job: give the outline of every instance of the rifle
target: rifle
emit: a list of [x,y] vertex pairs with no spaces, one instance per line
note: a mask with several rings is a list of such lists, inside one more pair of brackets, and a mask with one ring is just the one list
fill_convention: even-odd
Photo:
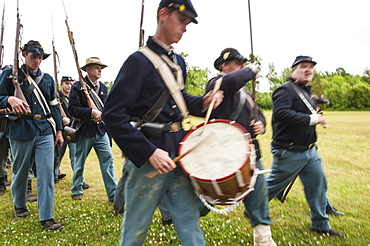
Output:
[[[87,101],[88,107],[97,110],[102,111],[102,109],[100,109],[95,105],[97,105],[101,104],[99,102],[100,100],[96,94],[94,90],[92,90],[91,86],[86,82],[82,74],[78,60],[78,57],[73,36],[73,32],[70,29],[68,22],[68,18],[66,10],[64,3],[64,1],[62,0],[65,12],[66,18],[65,23],[66,23],[69,40],[71,45],[76,65],[77,70],[79,77],[80,82],[81,80],[82,86],[81,90],[83,91]],[[91,94],[92,94],[93,97],[91,97]],[[90,94],[89,92],[93,92]]]
[[[56,89],[56,95],[59,107],[62,117],[67,117],[65,112],[64,111],[60,101],[60,98],[58,89],[59,85],[58,80],[57,74],[58,76],[58,69],[56,59],[58,55],[55,48],[54,36],[53,25],[53,21],[51,18],[52,24],[52,32],[53,36],[52,41],[53,54],[54,72],[54,77]],[[59,61],[59,56],[58,58],[58,63]]]
[[4,24],[4,20],[5,6],[5,2],[4,4],[2,18],[1,30],[0,43],[0,69],[2,68],[3,64],[3,55],[4,57],[3,48],[4,50],[3,40],[4,28],[5,28]]
[[[19,60],[20,42],[21,44],[20,35],[21,30],[23,27],[20,22],[19,11],[19,0],[17,0],[17,21],[16,34],[15,45],[14,62],[13,66],[12,73],[8,78],[11,78],[14,86],[14,96],[22,100],[24,103],[28,104],[20,87],[18,80]],[[31,111],[30,108],[25,106],[26,110],[30,115]]]
[[143,23],[144,11],[144,0],[142,0],[141,16],[140,25],[139,43],[139,47],[142,47],[144,44],[144,31],[142,27]]
[[[253,115],[256,122],[258,121],[258,116],[257,99],[256,84],[256,80],[255,77],[252,81],[252,90],[254,101]],[[249,19],[250,33],[251,52],[251,62],[253,63],[255,60],[253,50],[253,45],[252,30],[251,17],[251,13],[250,0],[248,0]]]

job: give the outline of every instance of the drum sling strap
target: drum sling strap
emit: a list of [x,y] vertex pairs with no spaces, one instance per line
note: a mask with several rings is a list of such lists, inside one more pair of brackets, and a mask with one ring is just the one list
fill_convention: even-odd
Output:
[[[167,56],[163,54],[159,55],[146,46],[143,47],[138,50],[150,60],[166,85],[168,89],[169,94],[173,97],[184,119],[188,119],[189,113],[186,105],[185,100],[181,92],[182,89],[184,89],[184,81],[182,76],[182,72],[180,66],[174,63]],[[172,71],[171,72],[171,68],[176,74],[176,78]]]

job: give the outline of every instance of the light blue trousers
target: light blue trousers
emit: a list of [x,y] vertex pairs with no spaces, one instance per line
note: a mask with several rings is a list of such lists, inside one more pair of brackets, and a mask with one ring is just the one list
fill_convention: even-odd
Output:
[[35,163],[37,172],[37,193],[39,217],[40,221],[47,220],[53,218],[54,204],[54,137],[51,133],[50,135],[37,135],[31,140],[18,140],[10,139],[10,143],[13,157],[11,190],[13,198],[13,202],[16,207],[21,208],[26,207],[26,197],[28,177],[32,164]]
[[144,242],[151,222],[154,211],[159,204],[163,201],[170,213],[179,239],[182,246],[201,246],[205,245],[203,234],[198,224],[200,213],[198,207],[197,197],[192,187],[188,178],[179,166],[169,173],[158,175],[152,179],[146,178],[145,174],[154,170],[150,163],[146,162],[142,167],[138,168],[129,160],[125,167],[127,172],[127,178],[124,191],[125,193],[126,211],[123,218],[120,246],[141,246]]
[[55,159],[54,170],[55,174],[55,180],[59,179],[58,178],[58,175],[60,171],[60,166],[62,162],[62,160],[66,151],[68,145],[69,151],[69,157],[72,170],[74,169],[75,157],[76,148],[76,144],[74,143],[72,143],[67,140],[65,140],[62,146],[57,150],[58,152],[58,154]]
[[[261,224],[268,225],[272,224],[269,214],[268,199],[268,195],[267,184],[264,175],[260,174],[257,178],[254,188],[255,190],[250,193],[243,201],[245,208],[244,213],[249,217],[251,226],[254,227]],[[261,170],[264,170],[260,159],[257,163],[257,167]]]
[[294,152],[283,149],[271,149],[273,156],[272,171],[266,180],[268,185],[269,199],[270,200],[277,196],[298,174],[304,187],[305,196],[311,211],[311,224],[312,229],[326,231],[330,229],[329,220],[325,209],[327,201],[326,197],[327,185],[326,179],[322,165],[322,161],[317,151],[316,147],[303,152]]
[[113,156],[110,147],[110,142],[107,133],[102,136],[97,134],[93,137],[88,138],[81,135],[79,140],[76,144],[76,160],[73,169],[73,181],[71,190],[73,194],[83,194],[83,189],[82,187],[84,178],[83,177],[84,168],[87,157],[93,147],[98,157],[99,162],[107,196],[109,201],[113,201],[116,187],[113,162]]

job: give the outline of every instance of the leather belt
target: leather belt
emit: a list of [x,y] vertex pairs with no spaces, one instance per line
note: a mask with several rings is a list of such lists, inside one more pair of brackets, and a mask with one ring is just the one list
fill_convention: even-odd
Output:
[[159,129],[162,131],[172,132],[176,132],[182,130],[182,127],[181,122],[167,123],[166,123],[149,122],[145,123],[140,127],[146,127],[155,129]]
[[51,116],[50,114],[46,115],[40,115],[37,114],[33,115],[18,115],[21,119],[32,120],[38,120],[50,118]]
[[277,148],[281,147],[288,150],[296,152],[303,152],[307,150],[312,149],[314,146],[315,148],[315,143],[311,143],[307,145],[298,145],[291,142],[291,143],[282,142],[274,140],[272,142],[272,146]]

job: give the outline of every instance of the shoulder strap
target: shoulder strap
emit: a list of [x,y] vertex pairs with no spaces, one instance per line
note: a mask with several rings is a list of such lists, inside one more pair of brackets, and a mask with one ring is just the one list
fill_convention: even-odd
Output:
[[[35,88],[35,85],[32,83],[30,83],[30,84],[27,88],[24,93],[24,96],[27,98],[32,92]],[[42,75],[37,76],[34,81],[36,81],[34,82],[38,85],[43,77],[44,75],[43,71],[41,74]]]
[[239,102],[237,107],[234,111],[229,118],[229,120],[233,120],[232,121],[236,120],[239,115],[240,114],[243,107],[246,101],[248,101],[249,105],[250,105],[252,110],[256,106],[252,98],[246,91],[243,86],[237,93],[241,96],[240,97]]
[[153,120],[157,117],[164,107],[168,99],[169,95],[168,91],[165,89],[162,93],[158,100],[156,102],[147,112],[140,120],[138,123],[138,127],[139,126],[145,123],[155,121]]
[[[184,87],[181,69],[178,65],[174,64],[168,57],[164,56],[160,56],[156,53],[152,51],[149,47],[145,46],[138,50],[147,57],[152,63],[158,72],[165,83],[171,96],[172,96],[178,106],[181,113],[184,118],[188,118],[189,114],[184,98],[181,91]],[[175,78],[169,66],[170,65],[177,70],[177,81]],[[162,59],[166,59],[166,63],[164,60]]]
[[293,88],[302,100],[306,106],[310,111],[313,114],[317,114],[316,110],[313,107],[309,102],[305,96],[303,94],[298,87],[294,82],[290,81],[289,83]]

